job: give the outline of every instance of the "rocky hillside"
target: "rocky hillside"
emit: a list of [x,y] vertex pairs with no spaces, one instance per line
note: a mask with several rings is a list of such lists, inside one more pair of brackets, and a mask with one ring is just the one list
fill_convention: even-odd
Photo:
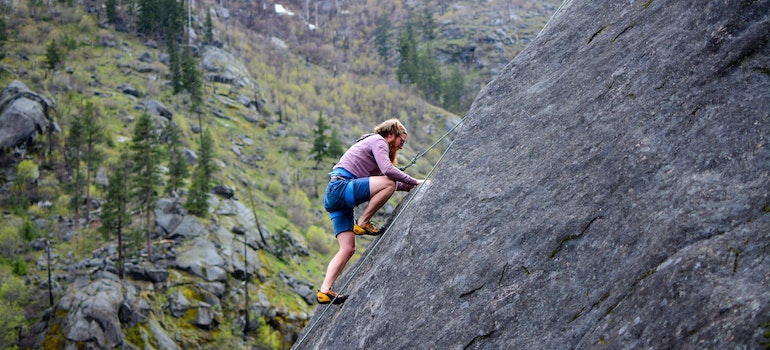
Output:
[[638,1],[617,2],[567,2],[536,39],[481,91],[430,184],[405,204],[385,234],[359,263],[340,278],[338,291],[351,296],[344,305],[316,309],[296,349],[370,348],[511,349],[767,348],[770,341],[770,136],[770,1]]
[[[197,1],[191,9],[193,32],[190,38],[204,80],[202,113],[192,112],[189,93],[172,94],[170,58],[162,41],[135,34],[130,11],[117,21],[107,22],[106,2],[4,2],[6,40],[0,65],[0,203],[2,210],[0,225],[0,347],[41,348],[286,348],[294,342],[315,308],[314,293],[336,244],[319,199],[332,158],[325,159],[319,167],[312,158],[313,133],[319,114],[330,122],[345,145],[386,117],[400,117],[411,131],[403,162],[420,153],[461,120],[459,116],[423,101],[413,87],[399,85],[392,74],[396,61],[379,62],[370,41],[374,14],[367,13],[363,4],[318,5],[328,21],[315,32],[292,31],[316,22],[274,11],[277,7],[248,7],[252,2]],[[133,224],[125,238],[126,278],[119,279],[117,238],[99,231],[110,178],[121,160],[120,149],[130,144],[139,117],[149,113],[153,131],[161,134],[169,124],[180,128],[183,153],[191,166],[200,158],[200,134],[207,130],[215,139],[217,171],[206,217],[191,216],[183,206],[188,189],[162,195],[151,212],[151,257],[143,242],[145,212],[134,207]],[[497,1],[480,8],[459,1],[435,16],[441,28],[436,42],[437,58],[449,65],[459,63],[444,52],[475,52],[464,71],[479,87],[534,36],[555,7],[553,2],[509,3],[505,17],[494,16]],[[75,117],[85,113],[87,104],[94,106],[104,140],[95,147],[103,157],[89,173],[89,200],[73,200],[73,170],[64,151]],[[448,142],[441,142],[408,170],[414,176],[425,176],[436,162]],[[416,4],[378,4],[395,12],[394,27]],[[205,18],[212,17],[214,41],[204,45]],[[50,68],[47,61],[52,46],[61,52],[61,63]],[[397,196],[377,220],[384,221],[401,198]],[[348,45],[341,45],[340,28],[349,28]],[[286,3],[284,8],[296,11],[302,4]],[[372,241],[364,238],[358,248],[362,252]],[[354,14],[359,21],[352,22],[343,14]],[[470,83],[466,95],[478,93]],[[168,170],[165,158],[157,161]]]

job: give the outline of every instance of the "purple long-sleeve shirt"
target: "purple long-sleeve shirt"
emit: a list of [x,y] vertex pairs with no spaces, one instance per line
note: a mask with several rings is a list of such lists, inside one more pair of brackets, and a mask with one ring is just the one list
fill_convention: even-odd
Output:
[[402,191],[407,191],[413,186],[417,184],[417,180],[401,171],[391,163],[389,156],[389,146],[383,137],[378,134],[370,134],[364,136],[344,153],[340,160],[333,168],[343,168],[358,178],[384,175],[397,182],[397,190]]

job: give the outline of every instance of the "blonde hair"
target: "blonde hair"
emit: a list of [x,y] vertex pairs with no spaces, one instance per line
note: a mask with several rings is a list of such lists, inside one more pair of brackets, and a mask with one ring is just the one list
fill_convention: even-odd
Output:
[[378,125],[374,128],[374,132],[384,137],[391,135],[399,136],[403,134],[407,134],[407,131],[403,124],[397,119],[393,118],[395,119],[390,119],[383,122]]
[[[381,123],[374,128],[374,132],[380,135],[384,138],[390,135],[394,135],[399,138],[402,135],[407,135],[408,133],[405,127],[399,120],[394,118],[385,121]],[[394,144],[389,144],[389,156],[392,164],[395,165],[397,164],[398,153],[398,149]]]

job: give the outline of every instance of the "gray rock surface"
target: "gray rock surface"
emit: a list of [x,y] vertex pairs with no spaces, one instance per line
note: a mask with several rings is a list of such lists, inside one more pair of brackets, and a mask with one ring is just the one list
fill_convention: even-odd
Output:
[[251,85],[253,81],[248,70],[241,62],[228,52],[212,47],[208,47],[203,53],[201,60],[201,65],[203,69],[206,80],[216,82],[241,86]]
[[17,147],[35,139],[37,135],[43,133],[52,125],[49,114],[49,110],[54,107],[54,103],[48,99],[38,94],[33,92],[23,83],[19,81],[13,81],[9,85],[0,95],[0,148]]
[[190,301],[180,292],[178,291],[169,297],[169,303],[168,307],[170,311],[171,315],[178,318],[184,316],[186,312],[190,309],[191,305]]
[[209,282],[218,281],[226,281],[227,273],[224,267],[224,261],[218,253],[214,244],[210,241],[199,237],[192,240],[192,246],[179,253],[175,262],[175,267],[185,271],[188,271],[195,275],[200,277]]
[[631,1],[619,2],[566,2],[532,44],[512,61],[477,97],[456,139],[428,186],[423,186],[413,200],[404,203],[389,229],[358,262],[343,273],[335,287],[352,296],[343,306],[318,307],[296,348],[303,349],[392,349],[417,348],[456,349],[634,349],[763,348],[770,319],[770,144],[770,42],[770,1]]
[[65,295],[58,304],[58,308],[67,315],[62,325],[62,333],[66,335],[67,342],[90,344],[99,348],[113,348],[123,343],[124,337],[121,330],[121,325],[118,315],[119,310],[124,299],[121,289],[120,282],[111,279],[103,278],[96,280],[73,293]]
[[141,102],[138,108],[146,110],[148,114],[149,113],[153,115],[158,115],[171,121],[173,117],[172,111],[167,108],[164,104],[157,100],[153,99],[149,99]]

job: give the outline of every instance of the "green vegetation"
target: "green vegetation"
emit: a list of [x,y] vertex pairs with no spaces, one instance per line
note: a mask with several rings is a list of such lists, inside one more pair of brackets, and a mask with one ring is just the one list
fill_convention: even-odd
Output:
[[160,148],[159,135],[155,134],[151,125],[150,115],[144,112],[136,124],[130,148],[131,172],[132,176],[131,180],[132,198],[136,203],[140,203],[145,215],[144,227],[146,232],[148,259],[152,261],[152,248],[151,237],[153,229],[153,220],[152,216],[154,204],[159,195],[157,189],[161,186],[161,176],[160,165],[157,160],[162,157]]
[[7,20],[3,17],[0,17],[0,60],[2,60],[6,55],[6,50],[5,46],[8,40]]
[[128,153],[124,150],[121,155],[119,162],[109,179],[110,186],[108,188],[102,214],[102,226],[99,228],[109,241],[111,233],[117,235],[118,249],[118,259],[117,264],[120,278],[123,279],[125,274],[124,245],[124,234],[127,232],[131,222],[131,218],[129,208],[130,197],[129,186],[130,163],[128,161]]
[[52,39],[50,43],[47,47],[46,52],[46,60],[45,58],[46,69],[51,73],[56,70],[63,61],[63,54],[59,51],[57,43]]
[[192,182],[185,207],[190,213],[199,217],[206,217],[208,210],[208,194],[212,187],[213,176],[215,171],[215,166],[213,163],[215,152],[214,145],[214,141],[208,128],[202,133],[200,148],[200,157],[194,172]]
[[[327,123],[322,113],[319,113],[318,119],[316,121],[316,127],[313,132],[314,134],[313,147],[310,152],[316,162],[314,168],[318,168],[321,162],[330,158],[335,159],[341,156],[344,152],[343,146],[339,139],[337,128],[332,128]],[[330,129],[332,130],[330,135],[326,135]]]
[[24,296],[29,295],[23,279],[14,274],[10,274],[4,269],[0,271],[0,345],[5,349],[14,348],[19,334],[18,329],[24,325],[25,320],[23,307],[28,298]]

